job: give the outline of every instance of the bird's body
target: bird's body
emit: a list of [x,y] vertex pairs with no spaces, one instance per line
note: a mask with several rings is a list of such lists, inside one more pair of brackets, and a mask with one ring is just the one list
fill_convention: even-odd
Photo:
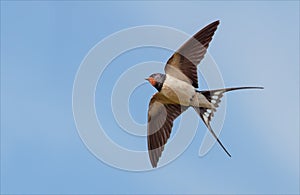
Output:
[[213,105],[200,93],[196,92],[196,90],[191,84],[184,81],[180,80],[175,77],[171,76],[167,74],[162,88],[160,92],[163,95],[174,102],[174,103],[179,104],[183,106],[189,106],[200,107],[213,108]]
[[210,125],[210,121],[219,105],[221,98],[225,92],[240,89],[261,88],[259,87],[243,87],[229,88],[205,91],[197,91],[198,85],[197,66],[204,57],[209,44],[220,21],[215,21],[204,28],[197,33],[177,50],[168,61],[165,67],[166,74],[156,73],[151,75],[147,80],[159,91],[150,99],[148,114],[148,150],[151,163],[153,167],[156,167],[165,145],[170,135],[173,123],[173,122],[179,115],[190,107],[194,108],[216,140],[228,155],[230,155],[212,129]]

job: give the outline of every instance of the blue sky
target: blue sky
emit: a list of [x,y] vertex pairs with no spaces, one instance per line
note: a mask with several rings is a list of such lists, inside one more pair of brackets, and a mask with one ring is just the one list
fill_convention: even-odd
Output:
[[[1,1],[1,194],[55,194],[145,193],[209,193],[286,194],[299,193],[299,2],[291,1],[239,2],[235,1],[227,2],[216,1],[212,2],[118,2],[26,1]],[[236,86],[257,85],[266,87],[263,91],[242,91],[228,94],[225,122],[220,138],[234,157],[228,158],[217,144],[205,157],[198,157],[199,146],[207,130],[203,124],[199,125],[196,136],[185,152],[178,158],[167,166],[149,172],[133,172],[120,170],[107,165],[96,158],[85,146],[78,135],[72,112],[72,92],[75,76],[81,62],[91,48],[104,38],[120,30],[140,25],[164,25],[192,34],[216,19],[222,21],[209,48],[209,53],[218,65],[226,86]],[[110,94],[114,83],[122,73],[136,64],[145,61],[158,61],[165,62],[171,55],[170,51],[148,48],[141,48],[127,53],[112,62],[99,82],[96,93],[96,106],[99,119],[113,140],[133,148],[145,149],[145,138],[137,138],[123,133],[113,117],[110,105]],[[128,106],[134,119],[141,123],[145,123],[148,102],[154,90],[150,85],[141,85],[133,94]],[[104,118],[100,118],[101,112],[106,113]]]

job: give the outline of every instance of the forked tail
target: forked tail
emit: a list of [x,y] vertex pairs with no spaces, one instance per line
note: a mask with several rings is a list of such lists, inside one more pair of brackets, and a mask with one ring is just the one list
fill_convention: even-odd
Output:
[[221,97],[222,99],[224,93],[229,91],[245,89],[263,89],[263,87],[236,87],[232,88],[229,88],[212,90],[202,91],[198,91],[196,92],[200,93],[205,96],[208,101],[215,106],[213,109],[200,107],[193,107],[195,110],[199,115],[213,136],[217,141],[219,144],[227,154],[230,158],[231,156],[229,152],[228,152],[222,143],[218,138],[214,131],[212,129],[210,125],[211,118],[214,116],[214,112],[216,112],[216,108],[218,107],[220,102],[221,102]]

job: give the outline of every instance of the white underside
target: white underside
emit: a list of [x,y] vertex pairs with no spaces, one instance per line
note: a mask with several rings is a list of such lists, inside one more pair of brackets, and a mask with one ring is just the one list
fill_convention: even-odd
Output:
[[211,104],[201,93],[197,93],[194,88],[191,84],[184,81],[178,79],[169,75],[166,75],[166,79],[165,79],[163,87],[160,92],[165,96],[171,100],[174,101],[179,104],[185,106],[191,106],[202,107],[211,108]]

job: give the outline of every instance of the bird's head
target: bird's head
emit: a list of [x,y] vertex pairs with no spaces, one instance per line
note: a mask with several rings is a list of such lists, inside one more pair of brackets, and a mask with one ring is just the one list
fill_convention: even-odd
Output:
[[160,91],[162,87],[166,77],[166,75],[160,73],[156,73],[151,75],[147,78],[145,79],[148,80],[150,84],[154,87],[159,91]]

